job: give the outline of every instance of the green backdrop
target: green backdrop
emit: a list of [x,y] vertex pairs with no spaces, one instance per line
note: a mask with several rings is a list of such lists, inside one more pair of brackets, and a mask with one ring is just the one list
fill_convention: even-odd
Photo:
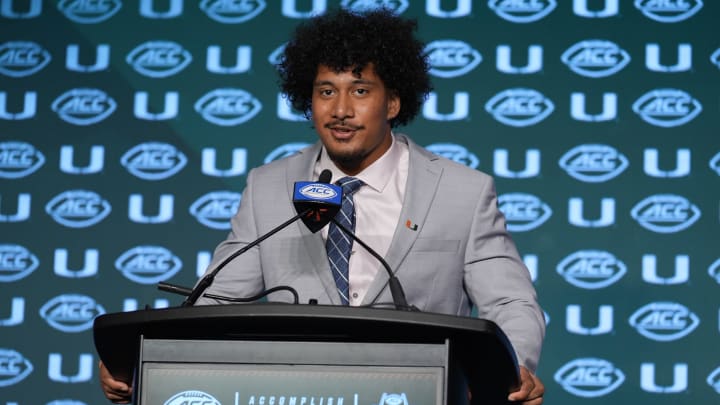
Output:
[[99,314],[152,306],[177,305],[181,299],[155,290],[158,280],[190,286],[204,269],[212,249],[225,235],[249,169],[285,155],[316,139],[309,123],[288,107],[278,93],[273,63],[294,25],[310,15],[340,5],[354,9],[384,5],[420,22],[419,35],[428,45],[435,89],[417,120],[403,131],[431,150],[495,176],[501,208],[532,275],[548,320],[547,338],[538,373],[547,386],[546,404],[623,403],[712,403],[720,400],[720,357],[716,348],[720,326],[720,255],[718,233],[720,221],[720,39],[717,26],[720,9],[718,2],[694,0],[608,0],[240,1],[0,0],[0,404],[102,404],[91,332],[92,319]]

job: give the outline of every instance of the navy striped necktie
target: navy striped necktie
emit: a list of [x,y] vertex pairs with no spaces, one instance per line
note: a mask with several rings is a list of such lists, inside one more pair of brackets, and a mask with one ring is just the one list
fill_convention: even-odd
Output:
[[[338,226],[331,222],[326,243],[329,264],[343,305],[349,305],[349,260],[353,242],[352,238],[344,233]],[[340,212],[336,215],[335,220],[354,233],[355,230],[355,212],[353,199],[353,195],[364,183],[359,179],[352,177],[344,177],[336,182],[343,188],[343,198]]]

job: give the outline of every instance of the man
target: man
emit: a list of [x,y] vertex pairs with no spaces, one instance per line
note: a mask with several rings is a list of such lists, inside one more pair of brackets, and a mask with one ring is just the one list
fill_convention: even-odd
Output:
[[[232,220],[232,232],[216,249],[210,268],[296,213],[291,202],[294,181],[316,179],[325,168],[333,172],[333,180],[355,184],[359,187],[349,192],[354,202],[355,230],[358,236],[385,258],[403,284],[409,304],[423,311],[468,316],[475,306],[480,317],[495,321],[509,337],[520,363],[521,387],[507,398],[530,405],[542,404],[544,387],[534,374],[544,334],[544,321],[527,269],[523,266],[498,207],[491,177],[425,151],[403,135],[392,133],[392,128],[412,121],[430,89],[427,64],[421,43],[414,38],[415,24],[384,10],[358,14],[343,10],[317,17],[300,26],[286,48],[279,70],[283,89],[294,106],[310,117],[321,141],[291,157],[251,170],[239,210]],[[380,305],[391,301],[387,285],[388,276],[375,259],[361,247],[355,245],[347,259],[341,253],[343,241],[328,227],[317,233],[310,232],[302,223],[296,223],[231,262],[217,277],[207,293],[236,297],[249,297],[271,287],[285,285],[296,289],[304,303],[313,298],[321,304],[348,305]],[[101,382],[107,397],[118,402],[127,401],[130,388],[112,378],[101,363]],[[278,292],[267,299],[288,302],[290,297]],[[201,297],[199,304],[219,303]]]

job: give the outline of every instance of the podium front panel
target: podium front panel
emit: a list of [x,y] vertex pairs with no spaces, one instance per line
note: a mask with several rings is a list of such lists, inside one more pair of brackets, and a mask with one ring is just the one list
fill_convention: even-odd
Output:
[[268,405],[353,405],[366,404],[389,405],[443,405],[447,396],[448,344],[422,344],[337,342],[305,342],[175,340],[153,339],[142,341],[139,382],[140,388],[139,404]]

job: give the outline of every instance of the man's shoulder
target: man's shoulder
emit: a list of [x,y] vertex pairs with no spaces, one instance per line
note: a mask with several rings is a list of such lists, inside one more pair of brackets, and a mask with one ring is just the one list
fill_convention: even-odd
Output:
[[427,163],[440,169],[451,178],[460,179],[464,181],[469,181],[486,182],[492,180],[492,177],[488,174],[479,170],[471,168],[461,163],[455,161],[443,156],[436,154],[417,144],[409,138],[405,136],[410,152],[411,158],[418,159]]
[[264,177],[285,176],[288,170],[292,170],[293,168],[308,167],[312,161],[313,155],[317,156],[318,145],[314,144],[311,144],[291,154],[256,167],[250,170],[252,177],[256,179],[259,177],[264,178]]

